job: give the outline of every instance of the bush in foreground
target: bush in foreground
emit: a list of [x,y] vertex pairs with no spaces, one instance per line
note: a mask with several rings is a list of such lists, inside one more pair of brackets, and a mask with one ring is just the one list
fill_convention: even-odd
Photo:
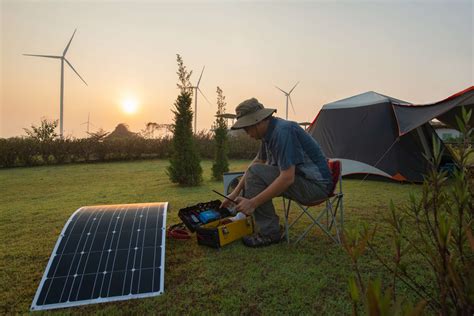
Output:
[[[457,120],[459,128],[463,135],[463,146],[454,157],[457,167],[453,174],[452,180],[448,178],[448,173],[440,168],[443,153],[438,139],[433,139],[433,156],[425,155],[430,167],[423,184],[422,197],[417,199],[411,194],[409,206],[398,211],[391,201],[391,216],[388,221],[391,231],[392,250],[389,256],[382,255],[374,240],[377,228],[370,229],[366,227],[361,231],[346,231],[343,241],[344,246],[352,261],[356,276],[349,280],[350,295],[353,302],[353,314],[358,314],[359,305],[364,305],[368,315],[420,315],[427,306],[438,315],[474,315],[474,231],[473,222],[474,218],[472,174],[468,171],[468,162],[473,151],[468,140],[474,131],[468,124],[471,114],[463,109],[462,118]],[[364,282],[361,274],[359,259],[368,248],[392,276],[390,286],[384,291],[380,280]],[[410,267],[410,258],[419,258],[419,263],[429,268],[431,277],[423,283]],[[397,289],[402,284],[416,295],[418,303],[413,306],[397,295]]]

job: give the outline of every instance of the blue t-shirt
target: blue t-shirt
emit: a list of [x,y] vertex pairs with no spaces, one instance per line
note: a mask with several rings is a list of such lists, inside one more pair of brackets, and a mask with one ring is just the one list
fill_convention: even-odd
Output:
[[325,188],[329,190],[332,184],[331,174],[325,157],[318,143],[295,122],[284,120],[279,118],[271,117],[267,131],[262,141],[261,147],[257,156],[258,159],[266,161],[268,165],[278,166],[280,170],[286,170],[294,165],[296,174],[322,184]]

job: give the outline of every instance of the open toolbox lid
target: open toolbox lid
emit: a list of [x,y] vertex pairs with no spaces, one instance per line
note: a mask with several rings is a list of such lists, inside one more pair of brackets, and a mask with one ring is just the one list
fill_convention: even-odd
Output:
[[184,208],[180,209],[178,212],[179,217],[191,232],[195,232],[197,228],[212,221],[222,219],[228,217],[232,215],[230,211],[226,208],[220,208],[221,203],[220,199],[207,202],[201,203]]

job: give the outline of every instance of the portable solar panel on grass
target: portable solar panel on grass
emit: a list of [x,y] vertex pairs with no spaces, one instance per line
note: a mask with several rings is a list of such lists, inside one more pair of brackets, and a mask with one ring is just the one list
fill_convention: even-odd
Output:
[[31,306],[32,311],[58,308],[155,296],[162,294],[164,290],[164,264],[167,202],[163,203],[154,203],[90,206],[80,208],[69,218],[62,231],[54,248]]

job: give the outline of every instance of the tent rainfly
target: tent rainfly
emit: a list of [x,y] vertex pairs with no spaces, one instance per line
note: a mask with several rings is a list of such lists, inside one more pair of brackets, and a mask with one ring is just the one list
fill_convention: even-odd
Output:
[[[432,154],[432,146],[433,138],[439,138],[428,122],[435,118],[452,127],[456,127],[455,115],[459,115],[462,105],[469,109],[474,107],[474,86],[436,103],[421,105],[416,105],[371,91],[324,105],[308,129],[309,133],[318,141],[328,158],[342,160],[342,175],[366,174],[386,177],[397,181],[422,182],[427,169],[427,162],[423,153]],[[442,164],[453,163],[449,151],[445,149]],[[446,148],[440,139],[442,150]]]

